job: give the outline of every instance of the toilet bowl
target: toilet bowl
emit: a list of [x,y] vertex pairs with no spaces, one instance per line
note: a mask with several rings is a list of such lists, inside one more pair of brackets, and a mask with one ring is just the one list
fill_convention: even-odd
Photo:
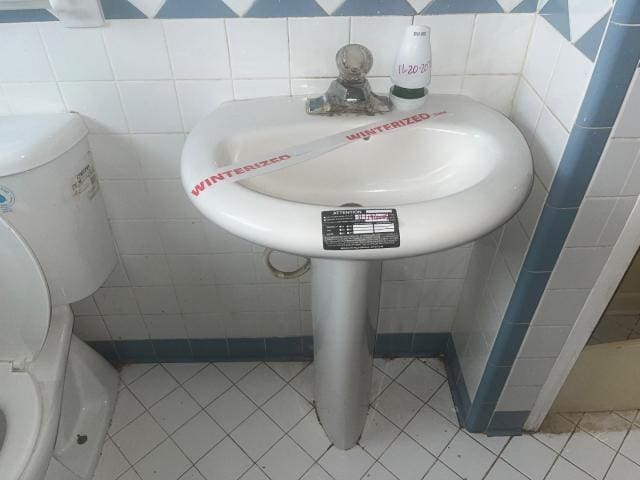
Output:
[[70,304],[91,295],[103,284],[116,263],[115,250],[87,139],[87,129],[77,114],[54,115],[0,116],[0,480],[91,480],[95,470],[115,403],[119,378],[114,368],[73,334],[73,317]]

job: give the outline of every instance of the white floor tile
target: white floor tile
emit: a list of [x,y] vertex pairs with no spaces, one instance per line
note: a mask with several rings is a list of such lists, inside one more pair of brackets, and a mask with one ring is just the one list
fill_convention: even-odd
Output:
[[312,409],[312,405],[301,395],[291,387],[287,385],[262,406],[263,411],[281,427],[284,431],[288,431],[304,417]]
[[235,480],[241,477],[252,465],[252,461],[228,436],[195,465],[198,469],[207,480]]
[[191,463],[169,438],[167,439],[146,456],[137,463],[134,467],[142,480],[176,480],[191,467]]
[[331,444],[317,418],[315,411],[312,411],[292,429],[289,434],[312,458],[317,459],[325,453]]
[[631,428],[629,432],[620,449],[620,453],[621,453],[636,463],[640,464],[640,426],[634,424]]
[[272,370],[264,364],[261,364],[245,376],[237,383],[237,387],[241,390],[253,401],[258,405],[262,405],[285,385],[285,382]]
[[616,452],[587,433],[580,430],[576,430],[562,452],[562,456],[597,479],[602,479],[612,462]]
[[444,416],[454,424],[458,426],[459,425],[455,407],[452,398],[448,383],[445,382],[427,403],[433,408]]
[[372,372],[372,377],[370,395],[369,401],[374,402],[377,397],[391,384],[392,378],[387,375],[383,373],[379,370],[374,368]]
[[268,476],[269,478],[281,480],[297,480],[310,468],[313,463],[313,459],[292,440],[285,436],[272,447],[260,460],[258,464]]
[[623,411],[615,411],[616,414],[629,421],[630,422],[635,422],[638,416],[638,410],[625,410]]
[[533,480],[542,480],[546,475],[557,457],[557,453],[552,450],[528,435],[524,435],[517,437],[513,437],[501,455],[501,457],[518,470]]
[[238,389],[234,386],[228,390],[207,407],[207,411],[225,431],[230,432],[238,426],[243,421],[257,409],[256,405]]
[[437,459],[424,449],[406,434],[402,432],[380,458],[380,462],[390,471],[399,478],[405,480],[420,480]]
[[462,477],[468,480],[477,480],[482,479],[493,463],[496,457],[494,454],[467,435],[464,431],[459,431],[458,433],[446,448],[439,458],[443,462]]
[[547,480],[592,480],[592,477],[560,456],[552,467],[546,479]]
[[396,477],[390,472],[382,465],[376,462],[368,471],[363,478],[363,480],[396,480]]
[[386,359],[376,358],[374,361],[374,366],[390,377],[395,379],[411,362],[411,358]]
[[258,466],[255,465],[249,469],[240,479],[241,480],[269,480],[269,479],[262,471]]
[[164,363],[163,366],[179,383],[183,383],[193,376],[199,371],[206,367],[208,365],[205,363]]
[[215,362],[216,367],[222,371],[231,381],[235,383],[256,367],[260,362]]
[[[140,476],[137,473],[132,467],[131,469],[126,472],[121,476],[117,479],[120,480],[141,480]],[[192,479],[185,476],[184,476],[179,480],[202,480],[200,479],[196,479],[195,477]]]
[[442,375],[446,377],[447,375],[445,366],[444,362],[442,358],[422,358],[420,360],[433,369]]
[[428,405],[424,405],[417,414],[405,428],[406,432],[421,445],[434,455],[440,455],[446,446],[458,431],[458,427],[434,410]]
[[395,380],[423,401],[427,401],[439,388],[447,379],[420,361],[414,360]]
[[512,437],[500,436],[502,437],[490,437],[483,433],[474,433],[466,432],[467,434],[486,448],[493,452],[494,454],[499,455],[502,451],[506,444]]
[[144,407],[127,388],[124,388],[119,391],[109,430],[109,435],[113,435],[140,415],[145,411]]
[[411,419],[420,408],[422,406],[422,402],[412,394],[398,384],[394,382],[378,397],[374,404],[376,409],[394,423],[398,427],[403,428]]
[[314,464],[301,478],[301,480],[332,480],[332,477],[326,472],[317,464]]
[[360,479],[369,468],[374,463],[374,459],[369,455],[359,446],[356,446],[351,449],[346,451],[332,447],[322,456],[318,462],[329,474],[337,480],[347,480]]
[[255,461],[264,455],[285,433],[264,413],[260,409],[251,415],[230,434],[237,444]]
[[640,479],[640,466],[637,464],[632,462],[622,455],[617,455],[614,460],[609,471],[605,477],[605,480],[636,480]]
[[165,439],[168,436],[148,413],[143,414],[112,437],[113,441],[117,445],[128,460],[133,464],[137,462]]
[[310,362],[268,362],[267,365],[272,369],[282,378],[287,382],[288,382],[304,369]]
[[183,384],[184,388],[188,391],[201,406],[206,406],[212,401],[226,391],[233,384],[213,365],[209,365]]
[[579,427],[615,450],[618,450],[626,436],[627,432],[631,426],[631,422],[616,414],[611,412],[587,412],[582,418],[579,424]]
[[104,444],[100,458],[94,474],[94,480],[115,480],[131,467],[129,463],[111,440],[107,439]]
[[432,467],[424,478],[423,480],[459,480],[462,478],[459,476],[443,463],[438,460]]
[[190,420],[173,434],[172,438],[192,462],[196,462],[204,455],[215,445],[221,441],[225,436],[225,432],[203,411]]
[[542,424],[539,432],[533,434],[534,437],[555,451],[560,453],[566,444],[575,428],[575,424],[574,424],[559,414],[549,414]]
[[149,364],[133,364],[125,365],[120,372],[120,377],[123,382],[128,385],[129,384],[141,376],[155,366],[157,364],[151,363]]
[[191,418],[198,413],[201,408],[183,388],[178,388],[151,407],[149,411],[154,418],[167,432],[172,433],[176,430]]
[[365,426],[361,437],[359,443],[367,452],[375,458],[379,458],[382,454],[398,435],[400,433],[400,429],[373,408],[370,408],[368,414]]
[[485,478],[485,480],[528,480],[528,478],[520,472],[515,469],[510,465],[505,462],[501,459],[498,459],[489,472]]
[[195,467],[194,467],[189,470],[181,477],[180,476],[180,480],[205,480],[205,479]]
[[296,376],[290,381],[290,385],[310,402],[314,401],[314,368],[313,364],[311,364],[305,368]]
[[175,380],[160,364],[153,368],[137,379],[129,384],[130,390],[140,401],[144,406],[148,408],[176,388],[178,384]]

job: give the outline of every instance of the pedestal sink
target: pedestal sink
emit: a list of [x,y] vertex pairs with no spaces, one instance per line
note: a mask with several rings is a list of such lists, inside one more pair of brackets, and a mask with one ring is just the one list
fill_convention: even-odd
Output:
[[[532,162],[527,144],[515,126],[501,114],[464,96],[431,95],[421,110],[447,113],[390,134],[367,137],[308,161],[275,172],[193,193],[194,187],[219,166],[237,166],[296,145],[364,125],[391,115],[320,117],[305,114],[304,98],[280,97],[225,103],[200,122],[188,136],[182,155],[182,179],[187,195],[204,216],[235,235],[260,245],[312,258],[312,314],[313,318],[316,410],[327,435],[337,448],[348,449],[357,443],[366,419],[379,300],[381,261],[430,253],[464,244],[488,233],[507,221],[519,208],[529,192],[532,179]],[[399,241],[384,248],[329,249],[323,234],[322,215],[350,214],[355,209],[361,224],[397,222]]]

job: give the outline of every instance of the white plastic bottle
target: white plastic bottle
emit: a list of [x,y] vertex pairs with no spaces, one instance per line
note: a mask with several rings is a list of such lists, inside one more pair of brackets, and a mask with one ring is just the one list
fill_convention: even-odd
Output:
[[416,108],[425,102],[431,78],[431,58],[430,27],[421,25],[412,25],[407,27],[401,44],[397,53],[396,59],[391,76],[392,86],[390,92],[390,96],[394,106],[400,110],[408,110]]

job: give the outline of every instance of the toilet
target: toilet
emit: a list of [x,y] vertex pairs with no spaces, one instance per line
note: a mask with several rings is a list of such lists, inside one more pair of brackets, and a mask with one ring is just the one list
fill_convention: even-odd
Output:
[[86,128],[77,114],[44,115],[0,117],[0,479],[5,480],[90,480],[93,475],[115,404],[119,378],[113,367],[72,333],[73,315],[69,304],[91,295],[106,280],[116,263],[115,250],[89,149]]

